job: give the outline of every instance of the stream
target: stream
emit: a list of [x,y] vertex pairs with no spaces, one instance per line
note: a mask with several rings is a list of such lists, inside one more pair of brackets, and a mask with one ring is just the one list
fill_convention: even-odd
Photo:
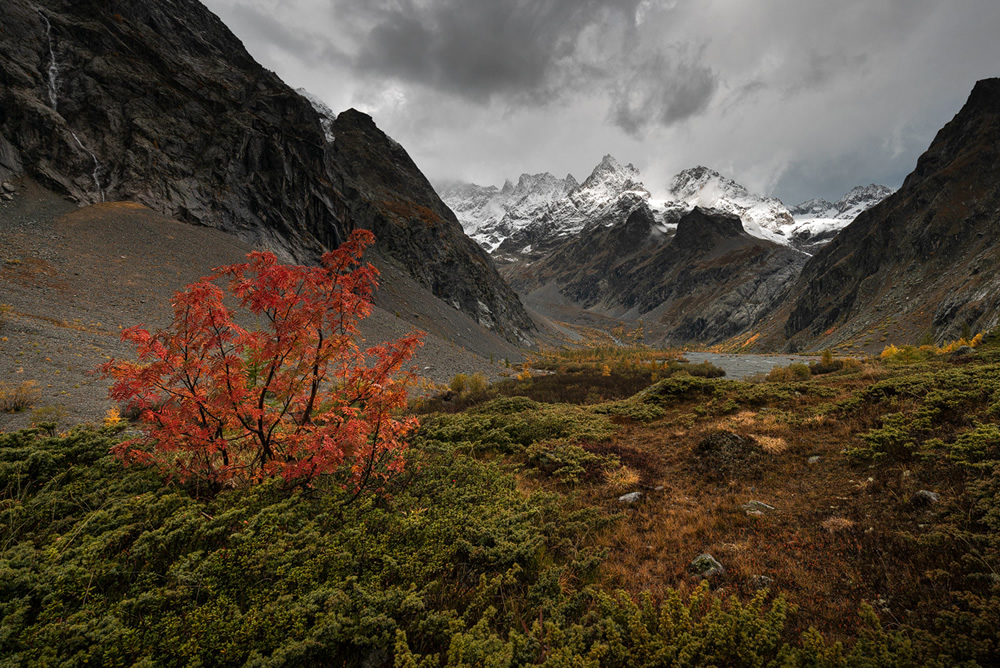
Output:
[[735,354],[700,352],[685,352],[682,357],[692,363],[699,363],[706,361],[726,371],[726,378],[737,379],[743,379],[758,374],[765,374],[773,368],[787,366],[794,362],[807,363],[820,360],[819,356],[807,356],[784,354],[763,355],[759,354]]

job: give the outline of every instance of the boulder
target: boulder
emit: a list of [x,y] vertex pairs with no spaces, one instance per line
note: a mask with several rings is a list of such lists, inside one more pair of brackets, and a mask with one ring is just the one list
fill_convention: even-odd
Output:
[[940,497],[939,493],[927,490],[919,490],[911,496],[909,502],[911,506],[918,507],[926,507],[937,503],[940,501]]
[[718,561],[709,553],[703,553],[695,558],[690,564],[688,568],[689,572],[698,579],[708,579],[723,575],[726,571],[722,564]]
[[643,495],[642,492],[636,491],[621,496],[617,499],[619,503],[626,504],[631,504],[635,503],[639,501]]

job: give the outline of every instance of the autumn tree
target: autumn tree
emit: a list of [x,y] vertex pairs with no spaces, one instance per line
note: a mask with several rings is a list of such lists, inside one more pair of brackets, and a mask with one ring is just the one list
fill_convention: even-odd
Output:
[[151,333],[139,326],[124,330],[122,340],[135,345],[138,361],[111,360],[100,368],[114,382],[109,395],[140,414],[144,435],[121,443],[113,451],[123,462],[155,465],[182,480],[208,484],[211,489],[242,485],[279,475],[292,484],[308,484],[324,474],[338,474],[346,487],[358,490],[401,469],[405,436],[416,427],[416,419],[397,415],[405,403],[409,374],[399,372],[421,341],[418,333],[366,349],[359,346],[358,322],[370,314],[378,271],[360,258],[374,238],[370,231],[355,231],[341,247],[324,255],[319,267],[281,265],[271,252],[252,252],[246,263],[222,267],[173,296],[173,321],[168,328]]

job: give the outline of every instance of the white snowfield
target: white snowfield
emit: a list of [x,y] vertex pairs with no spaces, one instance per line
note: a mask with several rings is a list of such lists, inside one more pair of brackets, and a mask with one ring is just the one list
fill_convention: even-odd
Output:
[[[684,170],[671,179],[666,199],[653,199],[635,167],[621,164],[608,154],[581,185],[570,175],[561,180],[548,173],[521,176],[515,185],[508,180],[502,188],[462,183],[445,184],[437,188],[443,200],[455,213],[468,235],[492,253],[507,239],[518,233],[532,233],[536,237],[555,238],[577,234],[590,224],[611,224],[623,220],[638,207],[647,206],[662,232],[673,231],[678,218],[696,206],[724,211],[740,216],[747,234],[788,246],[814,248],[828,241],[860,213],[876,204],[894,191],[884,186],[872,185],[855,187],[836,203],[820,200],[809,200],[789,209],[778,199],[749,192],[745,187],[711,169],[701,166]],[[532,249],[529,242],[519,252],[526,253]]]

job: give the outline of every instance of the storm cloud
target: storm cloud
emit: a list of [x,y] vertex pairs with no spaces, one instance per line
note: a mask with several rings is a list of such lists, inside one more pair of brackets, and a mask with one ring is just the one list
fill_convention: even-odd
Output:
[[513,96],[525,104],[545,104],[589,78],[600,79],[609,75],[605,67],[587,67],[592,55],[588,50],[586,32],[596,27],[618,26],[619,32],[632,26],[638,1],[600,2],[593,0],[552,0],[545,2],[514,0],[445,0],[418,4],[410,0],[388,3],[363,3],[350,14],[364,13],[373,24],[355,61],[360,72],[414,82],[445,92],[485,102],[497,96]]
[[877,181],[896,188],[937,131],[960,107],[977,79],[1000,75],[1000,6],[993,0],[897,0],[814,3],[797,0],[423,0],[206,0],[261,62],[296,87],[306,87],[336,110],[354,106],[373,115],[377,123],[404,145],[428,176],[498,184],[523,172],[572,173],[582,180],[606,152],[638,166],[653,193],[662,192],[675,172],[699,163],[711,166],[755,189],[795,202],[812,197],[837,198],[852,185]]
[[692,49],[678,46],[667,52],[659,51],[628,65],[614,82],[614,95],[608,119],[632,136],[641,135],[649,125],[657,123],[668,126],[704,111],[719,87],[718,75],[704,63],[704,49]]

